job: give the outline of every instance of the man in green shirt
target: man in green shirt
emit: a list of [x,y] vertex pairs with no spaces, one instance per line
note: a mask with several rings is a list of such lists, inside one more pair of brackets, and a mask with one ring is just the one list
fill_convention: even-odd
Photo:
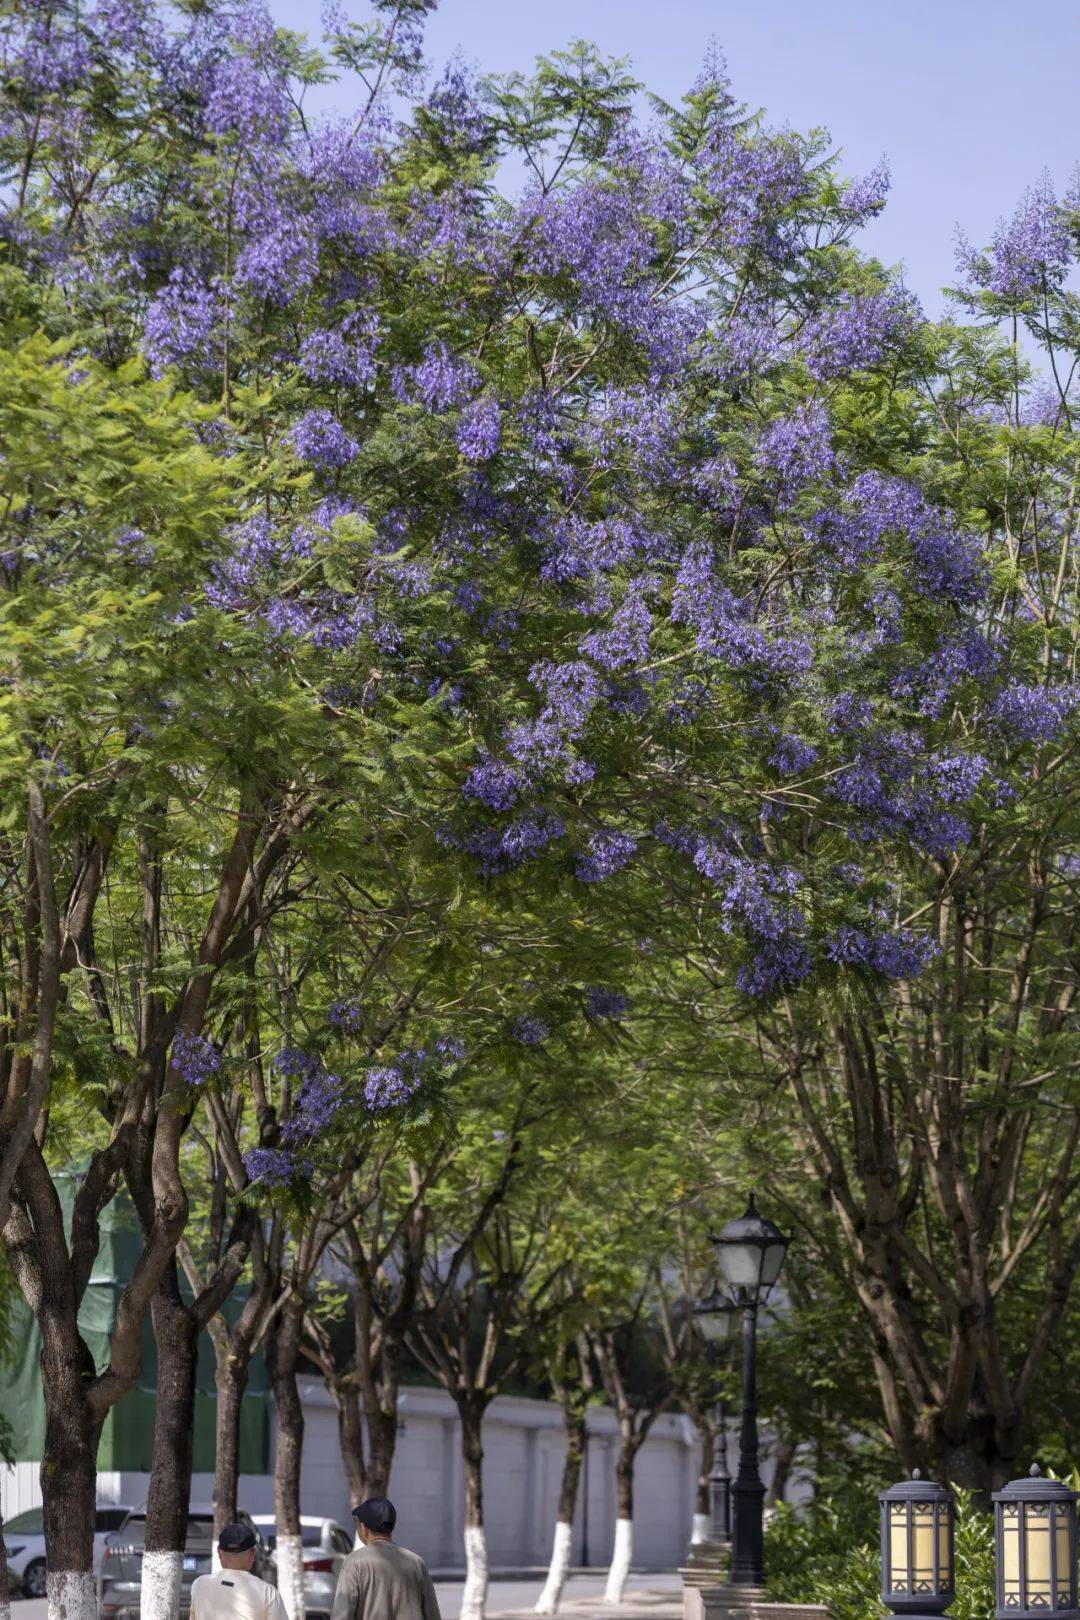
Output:
[[442,1620],[431,1576],[424,1561],[416,1554],[391,1542],[396,1522],[396,1509],[387,1498],[369,1498],[353,1509],[362,1546],[346,1557],[338,1580],[331,1620]]

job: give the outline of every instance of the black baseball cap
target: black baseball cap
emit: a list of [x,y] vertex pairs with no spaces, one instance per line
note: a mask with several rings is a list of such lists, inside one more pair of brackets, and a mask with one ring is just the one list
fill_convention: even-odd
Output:
[[365,1500],[352,1510],[354,1517],[374,1534],[391,1534],[396,1524],[396,1510],[392,1502],[387,1498],[373,1497]]
[[227,1525],[223,1528],[218,1538],[218,1546],[223,1552],[245,1552],[255,1547],[256,1543],[255,1531],[248,1525],[240,1522]]

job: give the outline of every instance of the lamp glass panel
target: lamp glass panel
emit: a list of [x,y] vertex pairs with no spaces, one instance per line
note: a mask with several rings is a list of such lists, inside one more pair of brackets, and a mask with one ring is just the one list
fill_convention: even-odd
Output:
[[1049,1504],[1026,1503],[1025,1508],[1024,1540],[1026,1560],[1026,1608],[1052,1608],[1051,1563],[1051,1532]]
[[908,1528],[907,1505],[901,1501],[889,1504],[888,1528],[889,1560],[889,1578],[890,1590],[898,1592],[911,1592],[908,1550]]
[[695,1319],[704,1337],[711,1342],[717,1342],[724,1338],[727,1332],[729,1319],[728,1314],[717,1311],[703,1311],[695,1313]]
[[937,1540],[938,1548],[937,1557],[939,1586],[941,1590],[952,1590],[953,1576],[948,1515],[945,1510],[939,1514],[937,1526]]
[[1000,1522],[1001,1536],[1001,1554],[1000,1569],[1001,1591],[1003,1606],[1009,1608],[1019,1608],[1023,1605],[1020,1584],[1020,1518],[1018,1506],[1003,1503]]
[[734,1289],[757,1289],[760,1277],[760,1251],[756,1245],[730,1244],[720,1244],[718,1251],[719,1263],[730,1286]]
[[761,1265],[761,1282],[764,1287],[770,1287],[775,1284],[781,1271],[786,1251],[786,1245],[781,1242],[774,1242],[765,1247]]
[[1054,1536],[1056,1549],[1055,1591],[1056,1607],[1072,1607],[1073,1568],[1072,1570],[1070,1524],[1071,1510],[1063,1505],[1057,1507],[1055,1514]]
[[911,1571],[914,1592],[933,1593],[935,1589],[936,1565],[936,1544],[934,1503],[915,1501],[911,1503],[912,1511],[912,1564]]

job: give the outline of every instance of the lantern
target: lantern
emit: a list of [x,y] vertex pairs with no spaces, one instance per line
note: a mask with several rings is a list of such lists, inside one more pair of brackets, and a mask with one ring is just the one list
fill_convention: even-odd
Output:
[[765,1300],[780,1274],[790,1240],[783,1236],[772,1221],[761,1216],[756,1209],[755,1197],[751,1193],[746,1214],[729,1222],[713,1240],[717,1248],[719,1264],[735,1302],[754,1306]]
[[1014,1480],[993,1496],[995,1510],[996,1620],[1022,1620],[1054,1613],[1061,1620],[1077,1615],[1077,1495],[1060,1481],[1043,1478],[1037,1464],[1026,1478]]
[[917,1469],[910,1480],[894,1485],[878,1496],[881,1507],[881,1595],[884,1605],[900,1616],[940,1616],[954,1597],[954,1503],[949,1489],[937,1483],[923,1480]]

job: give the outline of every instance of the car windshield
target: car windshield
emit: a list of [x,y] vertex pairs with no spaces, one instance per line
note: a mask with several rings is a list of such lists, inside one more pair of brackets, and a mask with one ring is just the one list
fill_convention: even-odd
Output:
[[26,1511],[5,1521],[3,1526],[5,1537],[8,1533],[23,1534],[43,1534],[43,1512],[41,1508]]
[[[322,1528],[320,1524],[315,1526],[302,1526],[302,1545],[306,1548],[319,1548],[322,1543]],[[262,1533],[267,1548],[272,1551],[276,1549],[276,1532],[269,1528],[263,1528]]]
[[97,1510],[96,1517],[96,1532],[107,1532],[119,1529],[127,1516],[127,1510],[123,1508],[106,1508]]

